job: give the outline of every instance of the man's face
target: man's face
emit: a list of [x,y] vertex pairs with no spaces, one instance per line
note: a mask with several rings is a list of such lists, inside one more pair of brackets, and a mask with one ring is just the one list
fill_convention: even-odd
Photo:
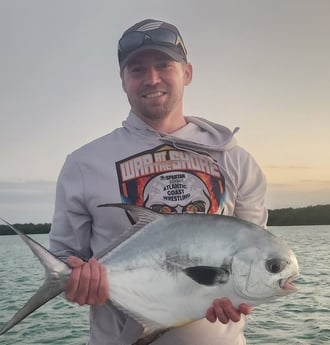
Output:
[[141,117],[152,121],[166,118],[170,113],[182,115],[182,102],[184,86],[190,83],[192,75],[191,64],[177,62],[165,54],[154,50],[149,50],[137,54],[129,61],[121,73],[123,89],[126,93],[133,112]]

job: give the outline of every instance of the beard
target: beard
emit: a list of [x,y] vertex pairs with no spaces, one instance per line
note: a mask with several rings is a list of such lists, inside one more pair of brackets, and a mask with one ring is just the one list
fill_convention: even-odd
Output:
[[132,98],[128,97],[128,100],[131,106],[132,111],[137,115],[150,121],[156,121],[166,119],[176,108],[181,107],[182,93],[175,96],[166,93],[166,100],[161,100],[157,99],[153,100],[151,99],[145,102],[144,103],[143,98]]
[[172,109],[173,108],[165,104],[164,105],[158,106],[142,106],[138,108],[137,113],[139,115],[149,120],[154,121],[165,119],[170,113]]

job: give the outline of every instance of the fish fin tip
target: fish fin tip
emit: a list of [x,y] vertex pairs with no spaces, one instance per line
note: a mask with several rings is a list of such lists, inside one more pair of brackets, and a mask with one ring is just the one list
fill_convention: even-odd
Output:
[[143,219],[147,222],[150,222],[163,216],[165,216],[148,208],[141,206],[119,203],[108,203],[104,204],[98,205],[98,207],[113,207],[120,208],[128,212],[136,223]]
[[0,331],[0,335],[4,334],[24,319],[40,307],[45,304],[50,300],[60,294],[63,290],[62,286],[58,284],[59,285],[50,284],[46,282],[46,283],[39,288],[37,292],[33,295],[31,297],[25,304]]
[[63,261],[58,258],[43,246],[32,238],[27,235],[23,232],[17,229],[12,225],[6,221],[5,222],[8,226],[19,235],[21,239],[25,242],[33,253],[39,260],[45,269],[45,282],[37,291],[1,330],[0,335],[2,335],[21,321],[41,306],[64,291],[64,285],[71,272],[71,268]]

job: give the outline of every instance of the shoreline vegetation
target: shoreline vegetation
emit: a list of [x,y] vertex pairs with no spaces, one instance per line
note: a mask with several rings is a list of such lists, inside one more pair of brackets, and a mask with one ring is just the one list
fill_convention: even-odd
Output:
[[[326,205],[320,205],[297,208],[286,208],[271,210],[269,210],[268,226],[294,226],[305,225],[330,225],[330,204]],[[36,224],[30,223],[25,223],[23,224],[12,224],[18,229],[28,234],[46,234],[50,232],[51,223]],[[0,235],[15,235],[15,233],[6,225],[0,224]]]

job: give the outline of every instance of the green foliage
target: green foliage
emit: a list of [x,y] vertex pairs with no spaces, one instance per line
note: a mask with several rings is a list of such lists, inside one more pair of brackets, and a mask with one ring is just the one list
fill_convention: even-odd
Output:
[[[19,230],[23,231],[24,233],[31,234],[45,234],[49,233],[51,224],[50,223],[38,224],[28,223],[24,223],[26,224],[13,224],[13,226]],[[15,232],[7,225],[0,225],[0,235],[15,235]]]
[[316,206],[312,206],[300,208],[286,208],[274,210],[269,210],[268,225],[273,226],[303,225],[330,225],[330,205],[318,205]]
[[[286,208],[273,210],[269,210],[268,226],[279,226],[302,225],[330,225],[330,205],[318,205],[316,206],[312,206],[300,208]],[[50,223],[38,224],[28,223],[23,224],[13,224],[17,229],[21,230],[25,233],[30,234],[45,234],[49,233],[51,225]],[[15,233],[6,225],[0,225],[0,235],[14,235]]]

